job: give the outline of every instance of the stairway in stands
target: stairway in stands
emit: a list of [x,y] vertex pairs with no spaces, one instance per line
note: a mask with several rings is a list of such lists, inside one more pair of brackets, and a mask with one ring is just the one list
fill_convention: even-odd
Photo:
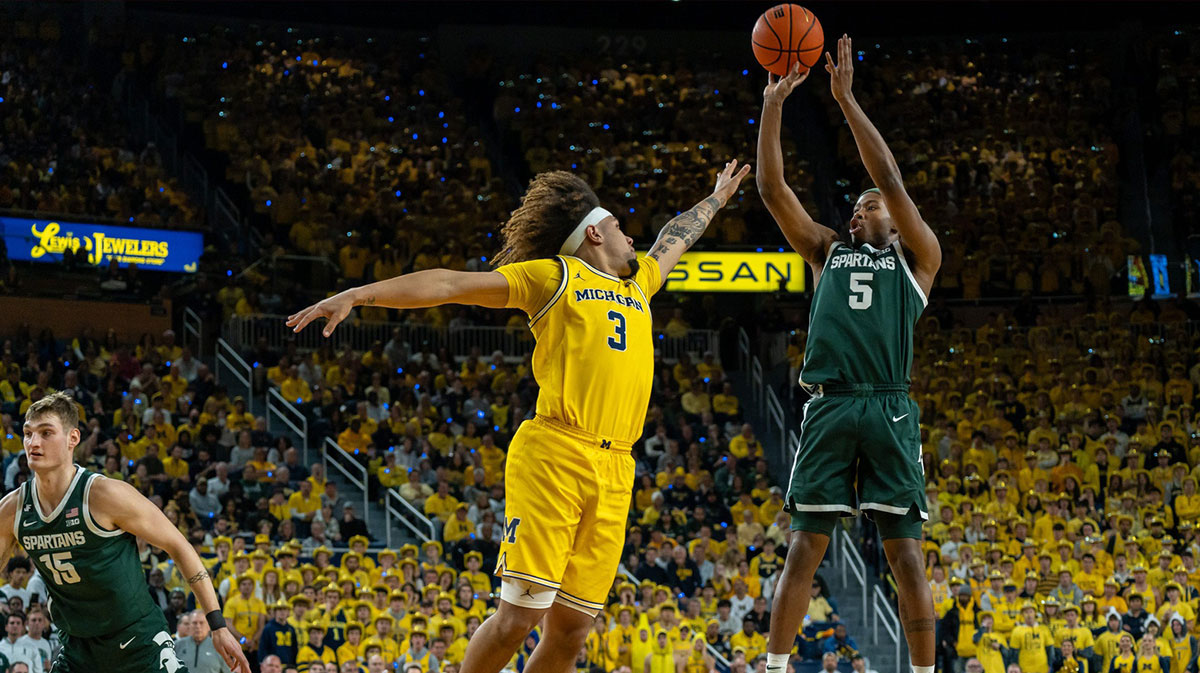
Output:
[[[902,673],[908,669],[907,647],[897,621],[891,624],[900,639],[900,650],[897,656],[895,641],[884,625],[886,617],[879,618],[877,630],[873,630],[877,612],[882,611],[878,602],[887,600],[893,609],[889,599],[875,598],[876,584],[883,595],[889,595],[888,587],[879,581],[871,565],[863,561],[862,552],[857,543],[858,535],[856,526],[840,545],[833,541],[818,572],[824,579],[832,597],[838,606],[839,617],[868,660],[870,668],[883,673]],[[772,473],[777,476],[776,485],[786,489],[791,475],[791,460],[796,447],[782,445],[779,440],[779,433],[771,429],[772,424],[765,405],[760,409],[751,401],[765,398],[765,391],[754,391],[755,380],[750,371],[740,371],[727,364],[727,373],[742,404],[744,419],[755,428],[755,433],[762,442]],[[779,367],[773,368],[768,365],[762,368],[764,386],[773,385],[780,390],[788,373]],[[798,673],[814,673],[820,669],[820,662],[806,662],[798,667]],[[798,432],[798,422],[787,415],[792,413],[784,400],[785,423]],[[854,553],[845,550],[839,555],[835,547],[854,546]],[[839,670],[851,671],[849,664],[842,664]],[[865,607],[863,585],[867,587]],[[837,531],[836,536],[844,535],[843,531]]]
[[[271,433],[288,437],[301,453],[303,462],[308,465],[321,461],[325,450],[339,451],[323,439],[318,443],[311,432],[301,433],[291,424],[284,422],[268,413],[268,395],[254,395],[246,381],[250,377],[244,373],[239,376],[239,370],[249,371],[250,367],[238,354],[235,345],[222,341],[224,346],[218,345],[217,357],[205,359],[216,375],[219,383],[225,386],[231,396],[242,395],[247,399],[251,413],[257,416],[268,415]],[[346,503],[353,504],[358,515],[366,524],[371,537],[370,549],[382,549],[388,541],[388,520],[384,508],[378,502],[367,497],[362,487],[350,479],[333,464],[334,456],[326,460],[326,478],[337,484],[339,493]],[[419,539],[404,525],[394,525],[391,531],[391,547],[395,548],[408,543],[420,543]]]

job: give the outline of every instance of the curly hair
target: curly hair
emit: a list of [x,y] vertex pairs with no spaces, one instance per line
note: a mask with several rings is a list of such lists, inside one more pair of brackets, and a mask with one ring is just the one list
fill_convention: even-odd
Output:
[[548,258],[557,254],[562,244],[582,219],[593,209],[599,206],[599,199],[587,183],[580,178],[566,171],[552,171],[538,174],[531,182],[518,207],[501,229],[502,247],[493,260],[493,265],[498,266],[535,259]]

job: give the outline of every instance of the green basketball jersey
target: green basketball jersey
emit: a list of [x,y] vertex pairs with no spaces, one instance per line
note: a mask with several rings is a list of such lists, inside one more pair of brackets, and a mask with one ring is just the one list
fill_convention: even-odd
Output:
[[836,383],[908,384],[913,352],[913,329],[926,304],[926,298],[917,284],[898,241],[880,251],[865,242],[856,248],[839,241],[831,246],[814,293],[801,382],[806,385]]
[[92,484],[103,476],[75,465],[76,472],[65,496],[53,511],[46,514],[38,501],[36,475],[22,485],[17,515],[14,520],[14,533],[44,581],[51,600],[52,620],[69,636],[85,638],[115,633],[157,610],[149,595],[134,536],[121,530],[105,530],[96,523],[89,510],[88,497]]

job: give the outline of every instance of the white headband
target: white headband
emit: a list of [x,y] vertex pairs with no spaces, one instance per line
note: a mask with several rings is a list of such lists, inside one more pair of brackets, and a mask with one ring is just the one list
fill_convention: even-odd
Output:
[[560,254],[572,254],[578,250],[582,244],[584,240],[587,227],[595,225],[612,215],[609,211],[600,207],[596,207],[587,214],[568,237],[560,249]]

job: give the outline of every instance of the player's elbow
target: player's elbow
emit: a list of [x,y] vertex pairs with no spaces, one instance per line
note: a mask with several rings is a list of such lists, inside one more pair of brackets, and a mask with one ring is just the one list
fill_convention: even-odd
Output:
[[876,186],[885,197],[891,194],[898,194],[905,193],[902,176],[897,165],[893,162],[889,162],[888,169],[886,173],[878,180]]
[[772,176],[763,171],[757,173],[755,178],[757,190],[764,201],[769,203],[773,200],[778,199],[782,190],[787,188],[786,182],[779,176]]

